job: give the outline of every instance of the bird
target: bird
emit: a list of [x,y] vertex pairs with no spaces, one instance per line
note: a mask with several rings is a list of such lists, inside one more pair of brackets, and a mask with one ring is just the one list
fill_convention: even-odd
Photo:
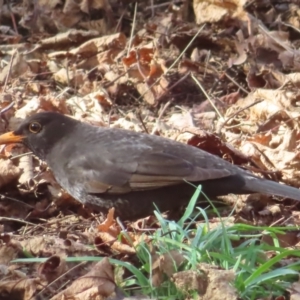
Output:
[[90,207],[100,212],[107,213],[110,208],[114,207],[116,215],[123,219],[135,219],[149,215],[157,208],[161,211],[172,210],[188,203],[195,191],[196,186],[201,185],[203,193],[209,197],[215,197],[230,194],[243,194],[260,193],[268,195],[275,195],[300,201],[300,190],[296,188],[265,179],[257,176],[221,158],[195,147],[163,137],[128,130],[90,125],[63,114],[48,111],[34,114],[23,121],[16,130],[0,135],[0,144],[21,143],[27,147],[38,157],[45,162],[52,171],[56,180],[65,191],[85,206]]

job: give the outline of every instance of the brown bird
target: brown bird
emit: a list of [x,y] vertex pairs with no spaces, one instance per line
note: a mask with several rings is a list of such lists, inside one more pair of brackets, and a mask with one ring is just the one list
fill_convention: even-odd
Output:
[[300,200],[300,190],[295,188],[260,178],[220,158],[194,147],[162,137],[119,129],[101,128],[80,122],[64,115],[52,112],[45,112],[36,114],[26,119],[16,131],[6,133],[0,136],[0,144],[22,143],[41,159],[46,161],[48,165],[52,170],[57,181],[68,193],[86,206],[91,206],[106,213],[109,208],[114,206],[118,215],[126,220],[150,214],[154,209],[154,202],[162,212],[188,203],[196,188],[187,182],[197,185],[201,184],[203,192],[209,197],[224,195],[231,193],[236,194],[260,193],[285,197]]

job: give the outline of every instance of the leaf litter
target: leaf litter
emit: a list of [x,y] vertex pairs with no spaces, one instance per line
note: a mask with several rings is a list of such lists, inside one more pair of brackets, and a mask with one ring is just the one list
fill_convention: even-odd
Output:
[[[300,5],[295,2],[286,2],[286,12],[266,1],[260,2],[243,0],[215,1],[142,1],[135,4],[127,0],[63,2],[38,0],[31,3],[27,1],[0,2],[0,52],[1,57],[0,80],[0,132],[15,129],[25,117],[41,111],[56,111],[94,125],[116,127],[160,135],[199,147],[267,178],[300,187],[299,124],[299,29],[299,18],[295,17]],[[103,224],[99,224],[100,216],[93,215],[68,195],[59,187],[45,164],[36,158],[22,155],[29,151],[17,145],[0,148],[1,225],[0,266],[1,279],[0,292],[11,299],[36,299],[42,294],[48,299],[126,299],[115,283],[113,268],[106,258],[97,263],[86,263],[78,265],[65,261],[68,256],[112,256],[126,261],[135,254],[135,247],[142,239],[152,243],[145,233],[157,228],[157,222],[153,216],[126,225],[115,220],[112,210]],[[165,275],[173,280],[178,289],[187,286],[186,278],[200,294],[199,299],[216,299],[214,281],[224,297],[236,300],[236,295],[230,284],[235,274],[200,265],[198,272],[181,273],[176,271],[183,259],[180,252],[160,254],[154,254],[153,279],[159,286]],[[280,202],[273,198],[260,195],[240,196],[238,204],[230,198],[225,201],[236,207],[235,220],[258,225],[287,224],[296,225],[300,223],[297,205],[287,200]],[[28,265],[9,262],[24,255],[30,257],[46,257],[46,262]],[[285,247],[298,246],[296,233],[278,238]],[[297,282],[290,289],[291,295],[297,297]],[[200,90],[196,81],[200,83],[205,93]]]

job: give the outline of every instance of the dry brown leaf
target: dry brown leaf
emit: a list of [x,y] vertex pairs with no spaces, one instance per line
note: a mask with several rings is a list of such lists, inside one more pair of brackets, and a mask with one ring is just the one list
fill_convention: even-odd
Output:
[[75,299],[88,300],[95,300],[106,299],[106,297],[110,296],[114,293],[116,289],[116,285],[114,281],[114,277],[113,266],[109,262],[108,258],[104,258],[99,262],[85,275],[77,279],[65,290],[59,293],[55,296],[50,299],[53,300],[60,300],[65,298],[74,297]]
[[[293,248],[299,244],[299,231],[289,231],[291,232],[286,232],[283,234],[276,234],[276,237],[278,243],[279,241],[279,246],[282,247],[286,248],[290,247]],[[277,242],[276,244],[274,244],[274,240],[272,236],[268,235],[263,235],[261,239],[261,242],[273,246],[277,247]]]
[[197,24],[202,24],[207,22],[210,23],[218,22],[224,18],[229,17],[236,17],[246,19],[247,15],[243,7],[248,0],[231,0],[227,1],[217,0],[193,0],[193,6]]
[[59,277],[66,272],[67,268],[65,260],[58,256],[52,256],[38,266],[38,271],[37,269],[40,278],[47,283],[49,283]]
[[248,50],[248,46],[247,43],[246,44],[244,40],[235,43],[237,52],[238,53],[235,57],[231,57],[228,64],[231,68],[232,65],[241,65],[247,60],[248,56],[246,52]]
[[241,151],[253,160],[259,166],[264,170],[275,171],[281,171],[283,181],[294,185],[299,187],[300,174],[299,170],[300,160],[300,152],[298,151],[296,141],[297,141],[298,133],[294,130],[291,131],[287,130],[280,141],[280,143],[275,144],[271,144],[272,139],[269,145],[265,145],[257,143],[242,142]]
[[38,237],[33,237],[32,239],[28,239],[21,242],[22,247],[27,251],[35,256],[40,256],[40,255],[44,249],[45,250],[47,247],[47,242],[49,242],[49,238],[48,241],[45,237],[41,236],[36,236]]
[[171,251],[161,255],[156,254],[152,255],[152,282],[153,286],[160,286],[160,285],[163,281],[164,274],[168,276],[170,278],[177,270],[180,266],[186,259],[180,251],[176,250],[171,250]]
[[188,142],[189,145],[195,146],[202,150],[206,151],[210,153],[218,156],[235,163],[239,165],[245,163],[249,162],[249,157],[242,152],[234,148],[231,144],[223,142],[217,135],[206,132],[199,130],[197,135],[193,136]]
[[[157,102],[156,101],[157,98],[154,92],[154,89],[149,86],[148,84],[144,83],[138,83],[136,86],[137,89],[141,96],[142,94],[143,96],[143,98],[148,104],[153,105]],[[132,77],[132,72],[131,75]],[[141,80],[143,79],[142,77]]]
[[8,75],[10,80],[12,78],[17,78],[25,75],[30,69],[28,64],[23,56],[18,53],[14,57],[11,65],[9,64],[7,65],[1,70],[0,75],[0,82],[1,84],[4,83]]
[[19,176],[21,172],[21,171],[18,167],[14,165],[12,161],[9,159],[0,158],[0,187],[2,187],[7,184],[17,179]]
[[20,253],[22,253],[22,248],[20,243],[16,241],[12,240],[11,240],[6,243],[1,242],[0,247],[0,264],[2,265],[8,264],[13,260],[17,258]]
[[236,103],[241,96],[240,92],[238,91],[236,92],[234,92],[229,94],[222,97],[220,97],[219,101],[223,102],[223,103],[231,105]]
[[[71,239],[59,238],[56,236],[48,235],[43,236],[33,236],[32,238],[21,241],[21,244],[24,249],[30,253],[35,256],[48,256],[59,255],[61,258],[70,254],[76,253],[83,256],[85,255],[89,255],[92,250],[89,246],[79,242],[73,241]],[[56,226],[53,227],[56,227],[58,226],[55,222]]]
[[111,127],[114,128],[121,128],[129,130],[133,130],[137,132],[142,132],[144,131],[142,127],[140,122],[132,121],[127,120],[127,118],[119,118],[113,123]]
[[284,51],[280,52],[278,57],[281,61],[283,65],[284,68],[289,69],[289,68],[293,70],[294,71],[299,72],[300,70],[300,62],[299,64],[300,56],[300,51],[295,49],[291,49]]
[[71,50],[70,53],[76,56],[78,55],[82,57],[89,57],[98,53],[106,50],[112,48],[118,48],[121,50],[125,47],[126,43],[126,36],[122,33],[118,33],[110,35],[109,35],[98,38],[93,39],[88,41],[81,45],[77,48]]
[[138,230],[139,231],[147,231],[144,229],[153,228],[153,226],[157,224],[157,222],[158,222],[156,217],[152,215],[149,216],[145,217],[146,218],[139,219],[136,221],[130,224],[130,227],[133,228],[134,231]]
[[[152,47],[148,48],[144,47],[134,50],[130,51],[129,56],[126,57],[122,59],[123,64],[128,68],[132,66],[133,64],[138,63],[144,67],[148,66],[149,68],[150,63],[152,60],[154,54],[154,50]],[[143,76],[148,76],[148,73],[144,73],[143,71]],[[150,71],[150,69],[147,70]]]
[[298,279],[298,282],[296,282],[292,283],[291,287],[287,290],[290,292],[290,300],[299,300],[300,298],[300,282]]
[[62,68],[57,72],[53,74],[53,79],[59,83],[63,84],[64,85],[75,87],[75,88],[82,85],[87,79],[87,75],[81,70],[77,70],[73,71],[73,70]]
[[30,115],[36,112],[40,107],[41,102],[39,98],[38,97],[34,97],[29,101],[20,109],[16,111],[14,117],[11,118],[9,124],[9,128],[13,130],[16,129],[23,120]]
[[[101,53],[97,54],[96,59],[96,64],[102,65],[105,64],[111,65],[112,64],[115,62],[116,58],[123,50],[118,48],[114,48],[106,51],[102,51]],[[84,64],[85,65],[79,64],[82,68],[88,69],[88,68],[90,65],[92,69],[94,67],[95,63],[95,61],[90,61],[89,63],[88,59]],[[94,62],[94,65],[93,64]]]
[[30,187],[34,187],[33,176],[34,178],[33,165],[32,156],[30,155],[26,155],[21,157],[20,158],[19,163],[19,167],[22,172],[20,177],[19,178],[19,182],[22,186],[23,185],[29,190],[32,188]]
[[99,232],[96,238],[95,239],[95,246],[100,250],[103,245],[108,246],[112,249],[112,250],[117,251],[120,253],[129,254],[135,254],[136,252],[134,248],[130,245],[129,244],[127,240],[122,238],[120,242],[118,239],[118,235],[117,237],[115,233],[112,234],[107,232]]
[[109,210],[105,221],[99,225],[98,226],[98,230],[104,232],[108,232],[108,231],[111,226],[116,224],[114,217],[115,208],[113,208],[109,209]]
[[167,123],[169,125],[173,128],[181,129],[183,128],[194,127],[193,117],[190,112],[183,112],[179,114],[174,113],[169,119]]
[[39,284],[39,279],[34,279],[22,278],[24,279],[12,280],[2,280],[0,283],[0,294],[3,295],[14,295],[12,296],[14,300],[26,300],[35,299],[35,295],[37,290],[41,289],[40,282]]
[[[259,23],[253,23],[254,27],[257,27],[258,32],[260,33],[249,39],[249,43],[251,43],[251,46],[259,49],[262,48],[268,50],[266,49],[270,49],[273,51],[277,52],[278,54],[284,50],[292,51],[291,44],[289,40],[289,32],[280,30],[268,31],[267,28],[262,27],[264,26],[259,26]],[[268,57],[263,58],[268,60]]]
[[42,39],[40,42],[41,47],[49,49],[50,48],[55,48],[59,46],[61,47],[64,46],[69,46],[72,44],[77,44],[83,42],[88,39],[97,37],[100,33],[95,30],[88,30],[90,31],[82,30],[71,29],[67,31],[59,33],[53,36]]
[[226,125],[235,126],[242,132],[247,133],[254,134],[259,131],[267,130],[271,130],[275,131],[281,135],[284,134],[283,129],[291,127],[292,125],[299,129],[299,125],[294,120],[300,116],[300,111],[297,103],[299,96],[299,91],[295,90],[277,90],[257,89],[256,91],[250,94],[245,99],[239,99],[236,104],[229,107],[225,115],[225,119],[230,118]]
[[[105,124],[104,119],[104,108],[99,101],[100,97],[108,98],[108,96],[100,91],[96,91],[98,92],[93,92],[82,97],[78,97],[78,96],[70,98],[66,100],[66,104],[71,108],[73,112],[73,116],[77,119],[82,119],[82,116],[88,113],[85,117],[83,121],[89,122],[93,124],[103,125]],[[110,100],[106,98],[106,102],[110,102]]]

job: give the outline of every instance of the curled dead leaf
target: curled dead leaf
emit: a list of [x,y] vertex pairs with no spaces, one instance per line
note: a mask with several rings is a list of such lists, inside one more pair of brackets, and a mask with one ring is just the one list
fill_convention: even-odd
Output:
[[98,226],[98,230],[104,232],[108,232],[109,228],[113,225],[115,225],[116,221],[115,222],[114,216],[115,208],[110,208],[112,209],[109,209],[106,220]]
[[66,265],[65,260],[58,256],[54,255],[46,260],[46,261],[40,264],[38,268],[38,273],[40,277],[44,280],[49,283],[51,282],[63,274],[66,270]]
[[107,232],[100,232],[96,238],[95,237],[95,242],[94,242],[97,249],[101,250],[102,247],[106,247],[104,248],[110,247],[112,250],[117,251],[120,253],[131,254],[135,254],[136,252],[134,248],[126,243],[123,243],[123,240],[119,241],[115,236]]

